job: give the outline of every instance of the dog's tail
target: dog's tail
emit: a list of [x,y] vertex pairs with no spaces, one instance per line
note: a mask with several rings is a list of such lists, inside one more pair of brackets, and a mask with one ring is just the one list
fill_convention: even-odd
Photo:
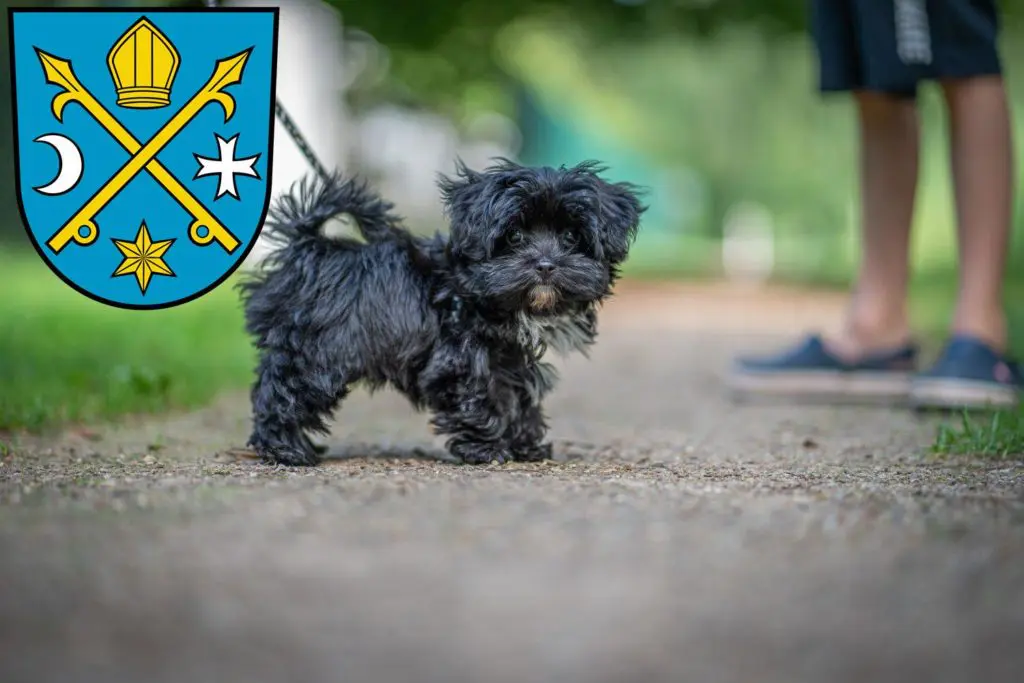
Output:
[[336,173],[325,178],[306,176],[273,201],[261,234],[271,243],[294,246],[307,242],[331,241],[322,232],[323,225],[335,216],[348,215],[354,220],[362,237],[369,243],[401,238],[404,233],[400,226],[402,219],[393,213],[394,205],[372,190],[365,181],[355,178],[345,178]]

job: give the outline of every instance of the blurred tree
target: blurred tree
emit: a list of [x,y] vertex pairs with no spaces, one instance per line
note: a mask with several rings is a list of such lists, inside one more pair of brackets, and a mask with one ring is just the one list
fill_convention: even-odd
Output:
[[[585,31],[594,39],[614,42],[659,36],[667,33],[708,36],[737,24],[752,27],[765,34],[786,34],[806,30],[808,0],[373,0],[326,0],[339,9],[347,27],[364,31],[390,50],[391,90],[379,95],[392,99],[403,97],[443,109],[455,108],[461,94],[475,83],[501,80],[502,70],[494,54],[495,36],[517,19],[547,15]],[[1007,27],[1018,23],[1024,11],[1024,0],[1002,0],[1000,4]]]
[[671,31],[707,36],[727,24],[752,21],[767,32],[789,32],[801,30],[804,24],[804,4],[795,0],[586,0],[382,0],[367,2],[360,0],[326,0],[339,9],[346,28],[362,30],[388,49],[391,78],[374,90],[371,97],[423,104],[458,116],[462,95],[481,84],[499,82],[506,77],[494,51],[497,35],[515,21],[527,18],[549,18],[583,31],[597,41],[613,42],[638,39]]

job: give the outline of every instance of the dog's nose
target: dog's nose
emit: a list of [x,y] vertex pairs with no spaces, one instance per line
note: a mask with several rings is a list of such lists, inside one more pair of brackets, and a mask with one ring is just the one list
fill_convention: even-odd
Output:
[[547,259],[539,261],[536,267],[537,272],[546,278],[551,276],[555,270],[555,264]]

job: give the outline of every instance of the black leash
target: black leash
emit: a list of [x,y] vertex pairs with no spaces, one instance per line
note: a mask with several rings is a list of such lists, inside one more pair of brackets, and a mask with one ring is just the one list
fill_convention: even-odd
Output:
[[[326,179],[329,174],[293,120],[279,100],[275,100],[275,114],[306,160],[322,179]],[[206,8],[217,8],[219,4],[218,0],[204,0]]]

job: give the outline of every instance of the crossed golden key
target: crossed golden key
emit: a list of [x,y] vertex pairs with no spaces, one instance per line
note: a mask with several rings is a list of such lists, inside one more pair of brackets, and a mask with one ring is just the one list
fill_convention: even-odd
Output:
[[[74,74],[70,61],[53,56],[37,48],[37,53],[43,67],[47,83],[58,85],[66,91],[56,95],[52,102],[52,111],[57,120],[61,122],[64,109],[70,102],[78,102],[132,157],[47,241],[47,245],[57,254],[72,240],[80,245],[90,245],[98,236],[96,215],[144,168],[165,188],[194,219],[189,228],[190,240],[203,247],[215,239],[229,254],[239,246],[239,240],[205,208],[155,157],[206,105],[215,102],[223,106],[226,123],[234,115],[235,101],[230,94],[222,92],[226,87],[239,83],[252,48],[218,61],[209,80],[144,146],[83,86]],[[199,234],[205,227],[205,235]]]

